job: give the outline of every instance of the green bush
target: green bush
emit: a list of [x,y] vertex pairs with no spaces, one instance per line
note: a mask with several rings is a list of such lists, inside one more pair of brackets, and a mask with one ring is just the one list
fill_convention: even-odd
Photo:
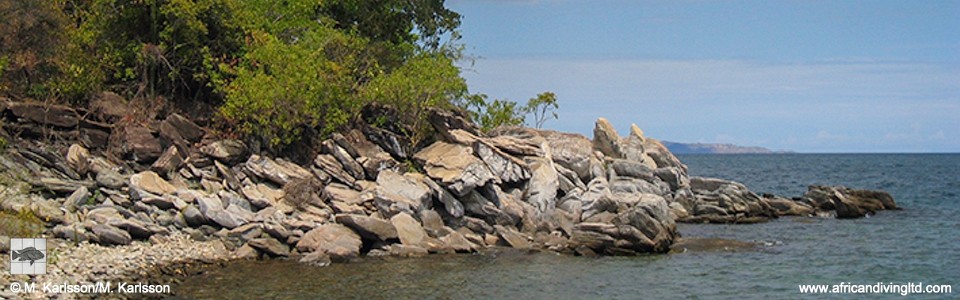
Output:
[[533,115],[534,123],[536,128],[540,128],[552,116],[555,120],[558,116],[555,110],[559,108],[555,94],[551,92],[544,92],[537,95],[537,97],[529,99],[525,105],[521,107],[515,101],[496,99],[490,103],[486,94],[474,94],[466,97],[466,101],[462,104],[464,108],[468,110],[472,119],[484,130],[489,130],[501,126],[512,126],[524,124],[527,115]]
[[328,133],[345,123],[360,104],[350,90],[354,85],[353,71],[356,64],[354,53],[363,45],[363,41],[329,28],[316,28],[305,33],[295,43],[287,43],[273,35],[263,32],[255,32],[252,36],[253,41],[240,66],[230,70],[236,77],[221,89],[226,96],[221,112],[245,133],[259,136],[273,147],[290,144],[298,140],[306,127],[322,127],[324,133]]
[[400,114],[400,120],[411,125],[415,132],[407,133],[415,144],[426,136],[431,131],[427,118],[426,109],[431,107],[449,109],[454,107],[454,103],[466,95],[467,87],[465,80],[460,75],[460,70],[453,64],[453,60],[448,56],[438,53],[421,53],[390,73],[373,79],[363,90],[363,98],[391,105],[397,108]]

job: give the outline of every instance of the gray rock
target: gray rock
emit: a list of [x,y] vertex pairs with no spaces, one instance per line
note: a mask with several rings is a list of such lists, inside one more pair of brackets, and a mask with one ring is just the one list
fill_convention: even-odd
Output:
[[477,156],[485,163],[495,176],[499,177],[501,182],[518,182],[526,180],[532,176],[528,166],[521,160],[506,154],[493,146],[482,141],[478,141],[473,144],[473,149]]
[[220,140],[209,144],[201,148],[201,152],[208,156],[228,164],[239,161],[246,155],[247,151],[246,145],[240,141],[236,140]]
[[234,258],[244,260],[251,260],[260,258],[260,253],[254,248],[248,244],[244,244],[244,245],[236,249],[233,254]]
[[690,187],[694,195],[693,203],[688,211],[693,215],[688,218],[679,220],[684,222],[739,223],[754,223],[776,217],[776,212],[770,205],[742,184],[736,182],[714,178],[690,177]]
[[268,222],[263,224],[263,231],[269,235],[279,240],[287,240],[292,234],[290,230],[283,226],[277,223],[272,222]]
[[420,218],[424,229],[427,230],[430,235],[436,237],[442,236],[441,232],[443,232],[445,227],[444,223],[440,214],[433,210],[425,210],[420,212]]
[[233,208],[224,209],[222,201],[214,196],[215,197],[201,197],[196,199],[200,207],[200,210],[204,218],[223,227],[229,229],[235,228],[249,222],[253,217],[251,212],[246,212],[250,215],[244,215],[243,209],[231,209]]
[[49,191],[63,195],[64,194],[69,194],[82,187],[92,188],[94,186],[94,182],[89,181],[73,180],[49,177],[39,178],[38,182],[31,182],[36,186],[41,187]]
[[245,169],[249,171],[257,177],[263,178],[282,186],[296,179],[305,179],[314,176],[309,171],[291,162],[281,159],[274,160],[267,157],[262,157],[258,155],[251,155],[244,165]]
[[98,224],[93,227],[93,231],[97,238],[100,244],[109,245],[127,245],[131,243],[132,239],[130,235],[125,231],[115,227],[108,225],[102,224]]
[[285,257],[290,255],[290,250],[288,246],[275,239],[271,238],[259,238],[250,240],[247,244],[256,249],[266,254],[276,257]]
[[129,126],[120,129],[122,140],[122,145],[121,149],[125,150],[124,153],[131,156],[136,161],[142,163],[150,163],[157,159],[162,153],[163,149],[158,138],[154,136],[149,128],[140,126]]
[[478,187],[483,186],[492,181],[496,178],[484,162],[474,156],[472,148],[461,145],[442,142],[436,142],[414,155],[415,159],[422,163],[428,176],[445,186],[456,195],[461,197]]
[[241,192],[249,201],[251,205],[261,209],[275,205],[283,198],[284,194],[282,190],[280,189],[273,188],[261,183],[262,184],[251,185],[247,185],[242,188]]
[[146,227],[148,226],[141,222],[134,219],[114,219],[107,223],[107,224],[123,230],[129,233],[130,237],[136,239],[143,240],[147,239],[155,233]]
[[614,159],[610,164],[610,169],[618,176],[640,179],[649,182],[653,182],[656,178],[654,170],[640,162],[636,161],[631,161],[623,159]]
[[321,154],[316,157],[314,161],[315,166],[338,181],[349,186],[354,186],[357,179],[349,174],[337,160],[333,155]]
[[348,151],[339,146],[332,140],[327,140],[323,142],[323,148],[326,153],[334,157],[348,174],[355,179],[361,179],[366,178],[365,172],[363,166],[354,159]]
[[638,236],[631,228],[618,227],[620,238],[629,241],[630,245],[619,245],[631,250],[642,252],[664,253],[669,251],[669,247],[679,235],[674,221],[670,214],[669,208],[666,200],[656,195],[647,194],[641,196],[641,199],[628,210],[618,215],[614,223],[618,225],[629,225],[643,234]]
[[601,152],[608,157],[617,158],[624,158],[625,156],[623,152],[623,146],[621,138],[611,124],[604,118],[600,118],[595,122],[593,145],[593,149]]
[[97,184],[102,187],[117,190],[125,186],[127,181],[120,173],[111,169],[104,169],[99,172],[98,171],[95,179]]
[[145,197],[140,200],[140,202],[151,205],[164,210],[176,208],[176,200],[179,199],[172,195],[165,195],[167,196],[159,197],[153,196],[149,197]]
[[353,189],[345,185],[337,183],[330,183],[324,187],[324,190],[330,198],[331,200],[343,202],[349,204],[358,204],[364,201],[360,196],[360,192]]
[[339,223],[351,228],[365,238],[374,240],[385,241],[399,238],[398,233],[393,224],[389,221],[372,217],[346,214],[344,215],[337,215],[335,220]]
[[392,216],[400,212],[405,212],[408,214],[415,214],[422,209],[429,207],[431,199],[430,189],[422,181],[415,177],[406,175],[402,175],[392,171],[386,170],[378,175],[377,182],[377,186],[375,190],[375,203],[383,216]]
[[88,189],[85,187],[81,187],[75,191],[68,197],[64,203],[69,210],[75,211],[77,207],[80,207],[86,205],[89,198],[91,196]]
[[431,179],[425,176],[422,181],[425,184],[429,187],[432,193],[444,206],[447,213],[456,218],[461,218],[464,214],[464,209],[463,204],[448,191]]
[[789,215],[796,216],[807,216],[815,213],[815,211],[809,204],[773,195],[767,195],[763,195],[763,201],[767,203],[772,208],[775,210],[778,216],[785,216]]
[[248,223],[241,226],[232,229],[228,231],[228,236],[238,238],[243,241],[249,241],[260,237],[263,233],[262,224],[258,223]]
[[557,192],[559,188],[558,175],[552,161],[548,158],[533,158],[531,165],[533,172],[532,177],[528,183],[527,188],[524,194],[524,201],[536,207],[539,213],[543,213],[556,207]]
[[198,227],[206,223],[207,219],[203,215],[199,209],[192,205],[188,205],[188,206],[184,208],[181,212],[187,224],[191,227]]
[[427,237],[426,233],[418,221],[408,214],[404,213],[399,213],[391,218],[390,221],[396,229],[399,238],[402,244],[416,246],[422,246]]
[[660,179],[665,182],[669,185],[671,190],[676,191],[676,190],[688,187],[690,186],[689,178],[683,171],[682,169],[675,167],[667,167],[663,168],[658,168],[654,170],[654,174]]
[[170,145],[151,166],[151,170],[161,173],[168,173],[178,169],[182,165],[184,157],[176,146]]
[[681,163],[679,159],[675,156],[661,143],[658,140],[650,138],[646,138],[643,145],[646,156],[653,160],[657,168],[672,167],[676,167],[683,171],[685,175],[687,172],[687,166]]
[[359,235],[343,225],[330,223],[315,228],[304,234],[295,247],[300,253],[313,252],[320,252],[329,256],[331,260],[339,262],[346,261],[359,256],[362,243]]

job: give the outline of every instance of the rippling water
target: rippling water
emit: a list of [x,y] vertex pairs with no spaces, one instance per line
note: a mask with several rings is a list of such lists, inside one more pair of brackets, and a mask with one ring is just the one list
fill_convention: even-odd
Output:
[[[761,242],[767,245],[756,251],[724,252],[694,252],[636,257],[575,257],[544,253],[500,251],[478,255],[433,256],[411,259],[368,259],[360,262],[316,268],[280,260],[238,263],[191,278],[173,290],[180,295],[199,298],[295,299],[348,298],[460,299],[465,298],[551,299],[760,299],[824,298],[820,296],[798,294],[797,284],[834,284],[842,282],[869,284],[880,282],[939,284],[953,284],[953,295],[912,295],[908,298],[939,299],[960,297],[960,241],[960,155],[909,154],[843,155],[778,154],[774,155],[691,155],[679,157],[689,166],[691,175],[718,177],[740,181],[755,191],[794,196],[801,195],[809,184],[840,184],[857,188],[882,189],[891,193],[904,210],[879,213],[869,218],[850,220],[810,218],[782,218],[768,223],[749,225],[679,225],[683,237],[721,238]],[[858,295],[862,298],[902,298],[898,295]]]

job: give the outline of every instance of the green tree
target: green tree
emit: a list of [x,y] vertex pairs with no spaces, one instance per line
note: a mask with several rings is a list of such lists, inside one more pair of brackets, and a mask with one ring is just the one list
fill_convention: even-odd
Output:
[[105,73],[107,84],[125,89],[135,95],[164,95],[177,99],[208,100],[212,95],[211,77],[219,61],[229,61],[239,51],[243,41],[243,33],[234,14],[237,5],[235,0],[159,0],[145,1],[123,0],[93,0],[89,2],[82,2],[73,9],[73,15],[79,24],[80,34],[77,42],[87,47],[96,57]]
[[501,126],[514,126],[523,124],[524,120],[521,108],[516,102],[504,99],[496,99],[491,102],[487,100],[488,96],[484,94],[474,94],[467,97],[464,106],[468,111],[472,119],[485,131]]
[[365,86],[362,95],[363,99],[392,105],[398,109],[401,119],[410,123],[416,132],[409,133],[415,143],[420,140],[431,130],[426,120],[426,109],[432,107],[450,109],[454,108],[454,102],[466,95],[467,91],[466,81],[460,76],[460,69],[455,66],[452,59],[440,53],[434,52],[420,54],[412,58],[403,65],[389,73],[375,78]]
[[221,109],[223,115],[245,133],[259,136],[273,148],[297,142],[306,128],[322,127],[324,133],[328,133],[345,123],[361,104],[354,95],[355,81],[353,72],[356,63],[354,54],[363,44],[362,40],[332,29],[319,27],[305,32],[293,43],[288,43],[271,34],[263,32],[254,32],[251,36],[252,41],[240,64],[229,70],[236,77],[220,89],[225,95],[225,101]]
[[553,119],[557,119],[558,115],[555,110],[559,108],[559,106],[557,102],[556,95],[552,92],[547,91],[539,94],[534,98],[529,99],[523,110],[527,114],[533,114],[534,123],[536,128],[541,128],[551,115]]
[[0,60],[5,71],[0,78],[0,90],[17,97],[41,97],[47,93],[45,83],[58,74],[58,55],[57,50],[67,37],[63,29],[68,22],[57,1],[47,0],[25,0],[21,1],[0,1]]

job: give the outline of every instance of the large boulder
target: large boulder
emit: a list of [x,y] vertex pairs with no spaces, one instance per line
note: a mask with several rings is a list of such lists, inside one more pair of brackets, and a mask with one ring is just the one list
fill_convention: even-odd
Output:
[[374,240],[385,241],[398,238],[398,232],[394,225],[389,221],[373,217],[349,214],[336,215],[336,221],[349,227],[365,238]]
[[300,253],[315,252],[320,252],[326,254],[334,261],[343,262],[359,256],[362,243],[361,237],[348,228],[342,225],[333,223],[329,223],[315,228],[304,234],[295,247]]
[[593,145],[593,149],[599,151],[608,157],[617,158],[625,158],[623,143],[620,137],[609,121],[604,118],[600,118],[595,122]]
[[390,219],[391,224],[396,228],[397,234],[402,244],[413,246],[423,246],[428,236],[426,232],[423,228],[420,222],[415,219],[410,215],[406,213],[399,213]]
[[553,164],[553,161],[548,158],[531,158],[533,173],[532,177],[528,183],[527,188],[524,194],[524,201],[536,207],[539,213],[544,213],[555,208],[556,204],[557,192],[559,188],[559,176]]
[[686,207],[691,216],[687,218],[680,219],[679,221],[697,223],[701,222],[718,223],[751,223],[762,222],[776,217],[776,212],[768,203],[741,183],[716,178],[690,177],[690,186],[694,196],[692,207]]
[[658,195],[646,194],[633,194],[634,198],[620,208],[615,217],[609,222],[586,222],[575,225],[571,233],[570,245],[573,249],[581,253],[597,253],[613,255],[634,255],[640,253],[664,253],[669,251],[669,247],[679,236],[673,219],[670,214],[667,201]]
[[821,186],[813,185],[808,187],[808,191],[804,194],[804,198],[809,202],[814,204],[821,208],[827,206],[820,203],[829,202],[835,208],[837,218],[858,218],[863,217],[869,214],[873,214],[880,210],[891,209],[899,209],[896,205],[891,195],[885,192],[877,191],[852,189],[840,186]]
[[436,142],[417,153],[413,157],[423,164],[427,175],[436,180],[458,196],[462,197],[478,187],[495,180],[494,175],[483,161],[473,155],[473,149],[462,145],[443,142]]
[[120,153],[130,156],[134,160],[141,163],[148,163],[157,159],[162,153],[163,149],[160,142],[148,128],[140,126],[128,126],[120,129]]
[[382,214],[388,217],[403,212],[414,215],[421,210],[430,207],[431,203],[431,189],[414,175],[403,175],[389,170],[385,170],[379,173],[377,180],[377,186],[375,190],[375,203]]

